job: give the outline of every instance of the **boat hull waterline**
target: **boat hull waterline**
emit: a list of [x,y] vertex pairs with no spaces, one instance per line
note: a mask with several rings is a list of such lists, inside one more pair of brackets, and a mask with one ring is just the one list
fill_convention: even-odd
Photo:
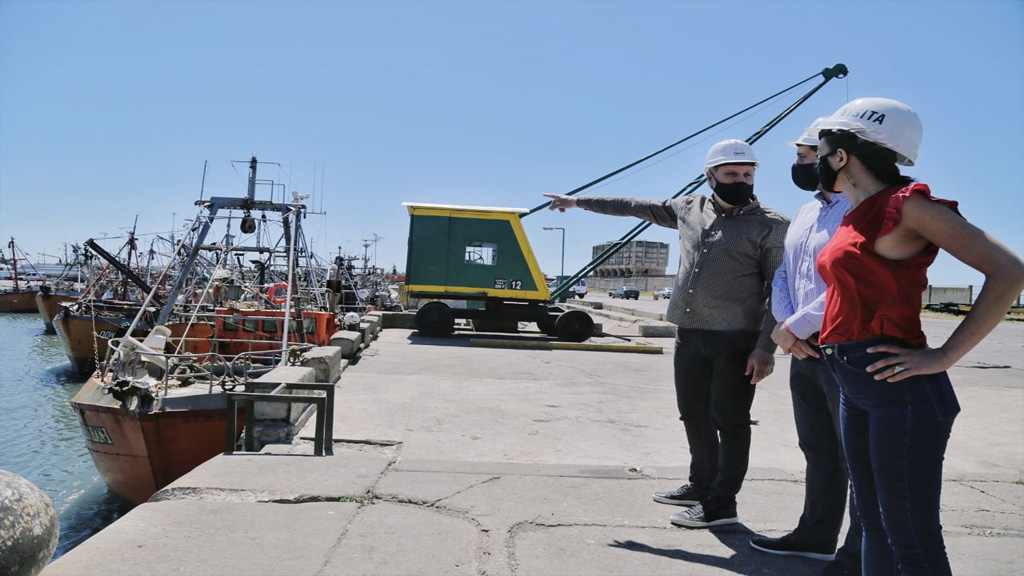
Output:
[[223,394],[202,392],[166,400],[161,410],[145,412],[124,408],[111,395],[103,393],[103,382],[91,377],[71,402],[85,436],[87,448],[97,470],[110,490],[134,504],[146,502],[156,492],[208,460],[224,451],[227,422],[226,398]]

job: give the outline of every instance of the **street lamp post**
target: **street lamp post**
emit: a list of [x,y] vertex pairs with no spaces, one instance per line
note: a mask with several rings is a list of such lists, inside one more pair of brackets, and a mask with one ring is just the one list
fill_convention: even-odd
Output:
[[565,228],[561,227],[544,227],[543,229],[548,231],[553,230],[557,230],[561,231],[561,269],[560,276],[564,276],[564,264],[565,242]]

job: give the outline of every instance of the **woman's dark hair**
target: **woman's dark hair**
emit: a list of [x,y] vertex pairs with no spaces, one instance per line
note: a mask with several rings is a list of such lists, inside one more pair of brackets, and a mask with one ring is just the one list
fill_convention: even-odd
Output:
[[901,174],[896,162],[898,156],[895,152],[876,143],[858,137],[855,133],[843,130],[823,130],[818,136],[827,142],[830,150],[834,151],[842,148],[849,154],[856,156],[868,171],[885,184],[905,186],[915,182],[913,178]]

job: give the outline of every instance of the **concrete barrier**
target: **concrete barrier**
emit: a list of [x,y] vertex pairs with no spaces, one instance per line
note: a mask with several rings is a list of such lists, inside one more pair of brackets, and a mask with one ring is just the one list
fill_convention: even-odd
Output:
[[359,324],[359,331],[362,335],[362,339],[364,347],[368,347],[373,340],[375,339],[376,335],[374,331],[374,325],[370,323],[361,321]]
[[345,330],[334,333],[330,341],[331,346],[340,348],[342,358],[351,359],[355,357],[359,352],[362,346],[363,336],[360,332]]
[[381,313],[381,327],[384,329],[394,328],[415,330],[415,312],[411,311],[404,311],[402,312],[385,312]]
[[381,329],[381,318],[377,315],[368,315],[363,316],[361,319],[361,323],[365,323],[369,325],[369,333],[374,340],[378,336]]
[[672,338],[676,336],[677,326],[673,324],[665,322],[657,322],[659,323],[641,324],[638,328],[640,336],[653,338],[657,337]]
[[[258,446],[273,443],[289,443],[304,425],[313,412],[312,405],[304,403],[262,403],[256,402],[254,412],[257,421],[255,435]],[[316,372],[313,368],[298,366],[282,366],[274,369],[253,382],[252,392],[269,393],[281,382],[317,382]],[[313,391],[293,391],[292,394],[301,395],[313,394]]]
[[312,368],[315,372],[315,382],[336,382],[339,378],[341,373],[348,364],[347,360],[342,360],[342,348],[337,346],[324,346],[314,348],[309,351],[301,358],[300,365],[304,367]]

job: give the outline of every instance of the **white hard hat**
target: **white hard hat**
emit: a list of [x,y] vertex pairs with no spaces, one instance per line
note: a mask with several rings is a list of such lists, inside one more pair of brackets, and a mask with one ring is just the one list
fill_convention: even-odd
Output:
[[755,156],[752,147],[747,143],[741,140],[733,139],[729,139],[715,144],[709,149],[706,160],[705,169],[725,164],[753,164],[755,167],[760,165]]
[[849,102],[819,124],[818,130],[847,130],[861,138],[881,145],[897,153],[897,163],[906,166],[913,166],[922,140],[923,128],[921,121],[916,112],[908,106],[899,101],[885,98],[861,98]]
[[817,147],[819,143],[819,139],[818,135],[821,129],[819,126],[824,120],[828,118],[827,115],[816,119],[811,125],[807,127],[796,141],[790,142],[787,144],[794,147],[801,146],[808,146]]

